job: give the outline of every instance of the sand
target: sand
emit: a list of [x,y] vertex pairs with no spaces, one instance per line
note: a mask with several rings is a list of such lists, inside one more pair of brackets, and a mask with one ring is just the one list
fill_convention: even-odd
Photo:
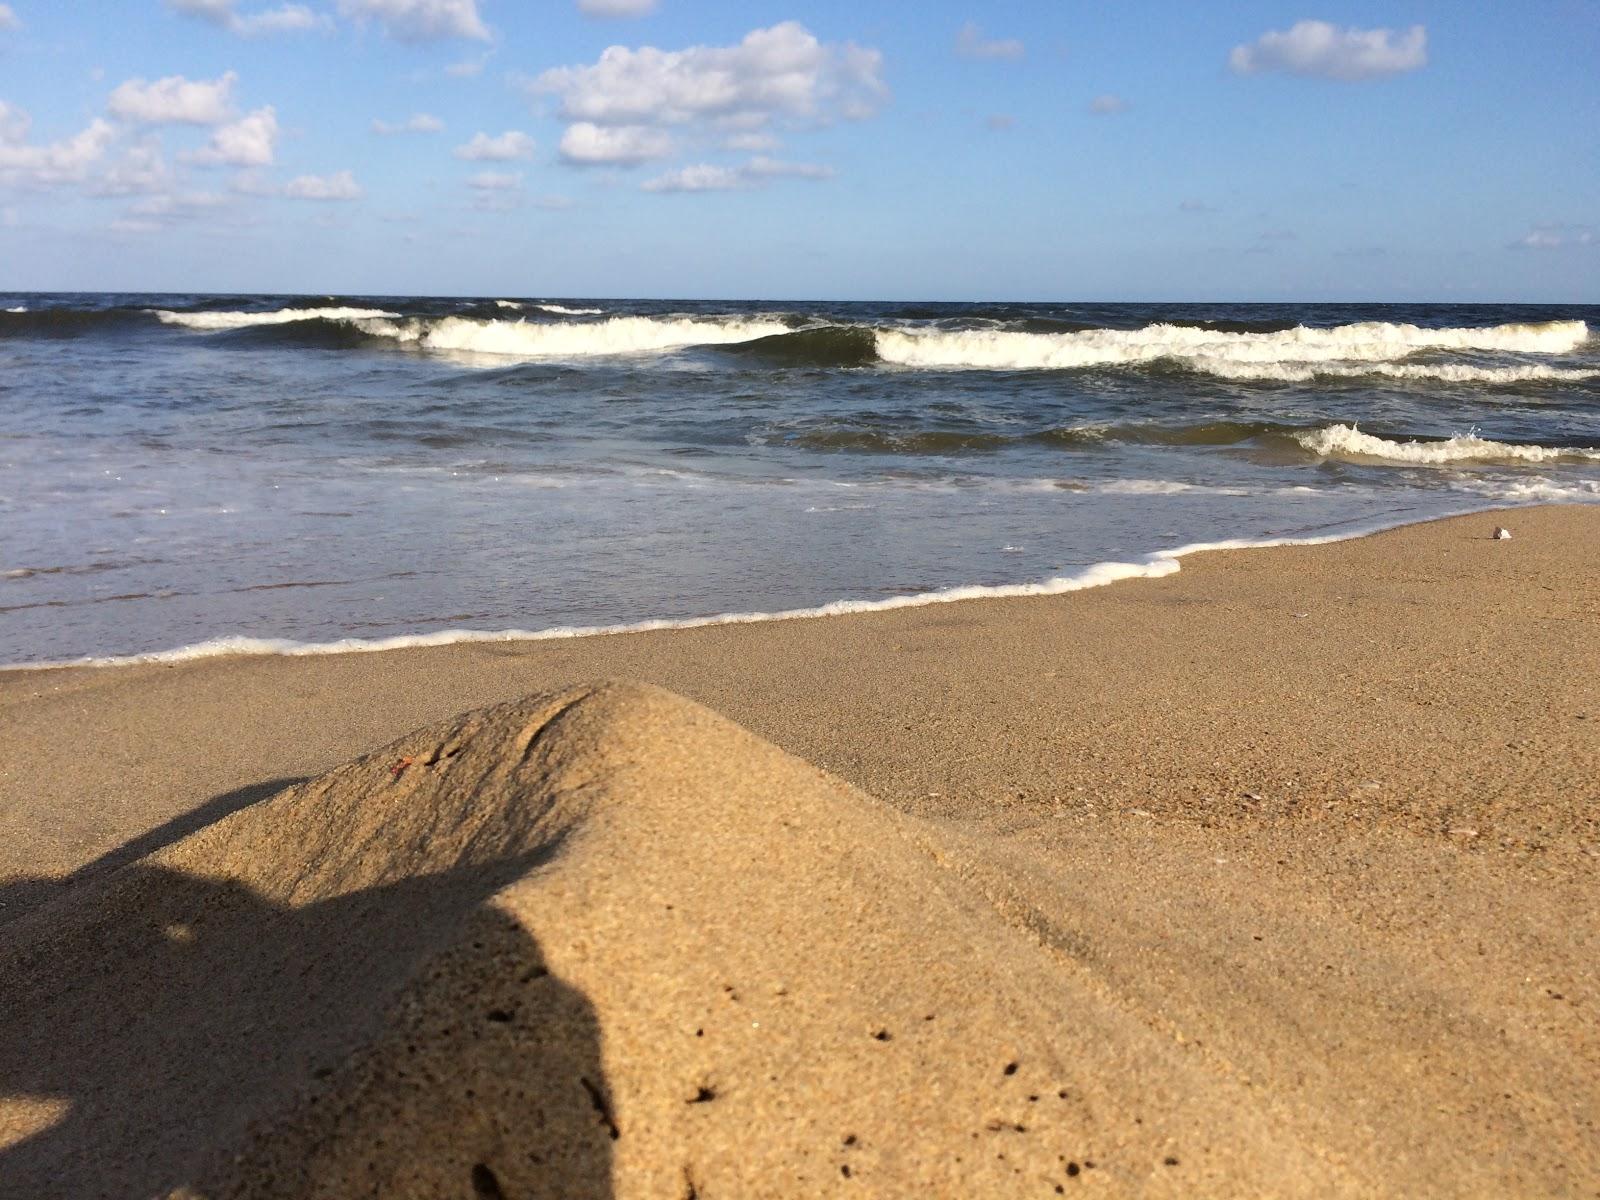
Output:
[[1053,598],[975,602],[823,620],[541,643],[0,675],[0,1195],[724,1196],[865,1195],[1594,1195],[1600,1188],[1600,1030],[1595,1017],[1600,895],[1600,510],[1542,508],[1421,525],[1337,545],[1197,555],[1175,576]]

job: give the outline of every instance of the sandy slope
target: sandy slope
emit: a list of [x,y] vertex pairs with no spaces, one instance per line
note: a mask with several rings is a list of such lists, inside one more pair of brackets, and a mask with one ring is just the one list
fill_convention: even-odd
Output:
[[1323,898],[1258,892],[1262,878],[1196,861],[1211,900],[1176,945],[1173,905],[1190,902],[1142,865],[1138,839],[1099,847],[1094,864],[1054,853],[1057,835],[984,840],[902,815],[690,702],[640,685],[604,685],[531,698],[444,723],[243,811],[0,928],[0,1093],[26,1098],[0,1105],[0,1191],[16,1195],[467,1196],[1054,1195],[1059,1186],[1144,1195],[1559,1194],[1595,1178],[1592,1027],[1583,1013],[1545,998],[1500,996],[1427,937],[1368,937]]

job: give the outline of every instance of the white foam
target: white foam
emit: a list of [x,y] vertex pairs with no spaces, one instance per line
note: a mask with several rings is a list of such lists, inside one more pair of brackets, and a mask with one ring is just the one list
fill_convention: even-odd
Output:
[[5,311],[11,314],[22,314],[28,312],[26,306],[8,307]]
[[1422,350],[1465,350],[1552,354],[1570,353],[1588,338],[1588,327],[1580,320],[1478,327],[1431,329],[1409,324],[1366,322],[1330,328],[1299,327],[1271,333],[1239,333],[1157,323],[1137,330],[1100,329],[1052,334],[986,330],[950,331],[919,329],[878,330],[876,336],[878,356],[885,362],[923,368],[1060,369],[1133,364],[1173,358],[1203,370],[1226,371],[1246,364],[1385,363]]
[[426,349],[525,358],[573,358],[661,351],[694,345],[735,343],[789,331],[781,322],[730,318],[670,318],[616,317],[592,323],[544,323],[447,317],[404,321],[364,320],[356,322],[362,331]]
[[1336,424],[1324,428],[1296,433],[1294,439],[1311,452],[1324,457],[1353,457],[1422,465],[1449,465],[1473,462],[1548,462],[1562,460],[1600,460],[1600,448],[1558,448],[1492,441],[1470,433],[1439,441],[1398,442],[1362,432],[1354,425]]
[[1600,480],[1583,480],[1561,484],[1543,477],[1532,479],[1506,480],[1468,480],[1452,484],[1452,489],[1510,503],[1589,503],[1600,499]]
[[494,300],[496,306],[502,309],[515,310],[520,310],[525,306],[519,302],[501,299]]
[[1320,378],[1357,378],[1373,376],[1398,379],[1497,385],[1537,382],[1577,382],[1600,378],[1600,371],[1578,368],[1564,368],[1538,364],[1484,367],[1461,364],[1417,364],[1373,363],[1358,366],[1337,364],[1309,365],[1290,363],[1242,364],[1220,360],[1196,359],[1192,365],[1211,374],[1234,380],[1262,380],[1288,382],[1307,382]]
[[221,331],[257,326],[275,325],[315,319],[345,321],[395,317],[400,315],[383,310],[342,307],[288,308],[267,312],[220,311],[202,312],[177,312],[165,310],[152,310],[161,322],[198,331]]
[[543,311],[559,315],[601,315],[604,310],[597,308],[573,308],[551,303],[542,303],[534,305]]

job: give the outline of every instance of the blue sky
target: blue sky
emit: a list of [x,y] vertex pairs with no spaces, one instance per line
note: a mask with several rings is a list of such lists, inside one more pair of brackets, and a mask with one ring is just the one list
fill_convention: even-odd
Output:
[[1157,3],[881,3],[654,0],[7,0],[0,4],[0,288],[789,298],[1481,300],[1600,301],[1600,3]]

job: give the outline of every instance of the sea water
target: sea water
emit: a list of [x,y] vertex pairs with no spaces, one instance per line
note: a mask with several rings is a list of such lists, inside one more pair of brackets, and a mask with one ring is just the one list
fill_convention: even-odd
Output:
[[1176,549],[1220,542],[1318,540],[1461,511],[1525,503],[1600,501],[1600,308],[1582,306],[772,303],[486,298],[0,294],[0,663],[21,664],[249,649],[295,652],[838,611],[1000,593],[1050,592],[1177,569]]

